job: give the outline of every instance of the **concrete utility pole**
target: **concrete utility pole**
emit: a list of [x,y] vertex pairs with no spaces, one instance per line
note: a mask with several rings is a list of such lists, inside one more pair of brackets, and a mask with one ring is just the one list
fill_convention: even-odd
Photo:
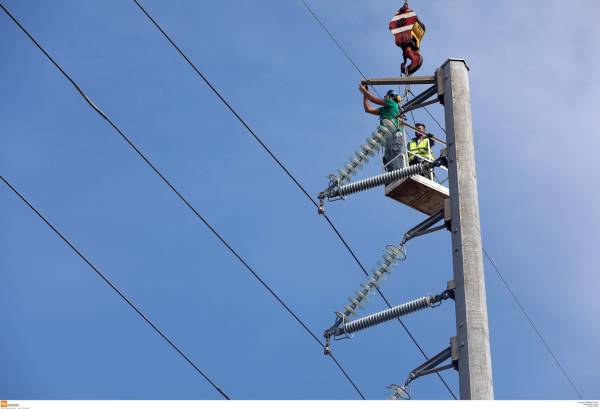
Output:
[[[325,352],[330,353],[330,339],[364,329],[416,311],[450,298],[454,298],[457,335],[450,340],[450,346],[431,358],[411,372],[403,385],[394,384],[390,385],[396,399],[410,398],[407,388],[416,378],[452,368],[459,370],[460,399],[479,400],[494,399],[482,249],[468,74],[468,68],[464,60],[450,59],[431,76],[366,79],[361,83],[372,85],[418,84],[431,86],[399,107],[402,114],[441,102],[445,108],[446,141],[435,139],[448,146],[441,157],[433,161],[424,161],[351,183],[332,182],[328,188],[319,194],[320,214],[324,212],[324,199],[343,197],[385,184],[385,195],[430,216],[407,232],[398,246],[387,246],[383,260],[373,274],[344,308],[344,315],[339,315],[333,326],[324,332],[326,343]],[[348,318],[374,288],[378,288],[378,281],[391,267],[396,259],[402,256],[405,243],[415,237],[445,229],[450,222],[454,277],[445,291],[434,298],[421,298],[351,322]],[[347,179],[374,150],[375,142],[386,139],[382,133],[390,134],[397,131],[396,125],[383,123],[339,174]],[[447,158],[449,188],[425,176],[435,167],[444,166],[443,156]],[[403,126],[417,130],[405,123],[401,116]],[[439,366],[450,358],[452,363]],[[443,219],[445,224],[434,226]]]
[[468,68],[464,60],[450,59],[442,66],[445,121],[447,129],[449,185],[452,221],[451,228],[454,279],[456,287],[455,292],[457,338],[459,353],[458,369],[459,373],[460,399],[493,399],[493,391],[491,361],[481,239],[477,185],[468,76]]

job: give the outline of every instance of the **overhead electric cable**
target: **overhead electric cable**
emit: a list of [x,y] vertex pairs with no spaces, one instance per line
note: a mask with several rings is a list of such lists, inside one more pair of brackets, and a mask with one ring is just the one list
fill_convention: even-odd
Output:
[[[482,247],[483,253],[490,263],[518,307],[548,352],[579,399],[584,399],[572,380],[558,359],[541,333],[512,289],[499,270],[495,263],[485,249]],[[446,131],[432,114],[426,110],[430,117],[435,121],[439,128],[443,131],[444,135],[448,135]],[[414,96],[413,91],[409,91]]]
[[[321,27],[342,53],[350,64],[351,64],[362,77],[365,81],[368,79],[358,66],[325,25],[305,0],[300,0],[300,1],[315,20]],[[373,85],[373,89],[378,96],[381,97],[374,86]]]
[[[579,398],[579,399],[583,399],[581,395],[568,375],[556,356],[553,352],[548,344],[543,337],[510,287],[508,283],[501,274],[494,262],[483,247],[483,252],[504,284],[514,300],[538,336],[571,386]],[[363,73],[349,56],[347,53],[315,13],[307,4],[304,0],[300,0],[319,24],[356,69],[363,78],[366,79]],[[425,107],[423,107],[427,113],[446,136],[446,130],[430,111]],[[409,90],[410,95],[415,96],[413,92]]]
[[[278,165],[290,178],[311,202],[318,208],[318,204],[316,202],[307,191],[280,160],[275,155],[250,127],[224,97],[212,84],[208,79],[187,56],[151,15],[147,11],[138,0],[133,0],[134,2],[142,12],[161,33],[200,77],[213,92],[226,106],[255,139],[259,143]],[[366,276],[370,275],[352,249],[328,216],[322,215]],[[412,334],[400,318],[397,319],[410,338],[425,358],[429,359],[427,355],[418,343]],[[438,372],[437,375],[454,399],[458,399]],[[384,296],[380,289],[376,289],[388,307],[392,308],[391,304]],[[355,66],[359,72],[361,71]]]
[[[490,263],[507,290],[522,313],[548,352],[579,399],[584,399],[572,380],[543,336],[510,286],[501,273],[496,264],[483,246],[482,248],[483,253]],[[432,118],[445,135],[447,135],[446,131],[432,114],[425,108],[430,117]],[[414,96],[413,91],[409,91]]]
[[[365,81],[367,78],[357,65],[321,20],[310,6],[306,2],[305,0],[300,0],[300,1],[335,44],[346,57],[346,58],[361,76]],[[414,337],[400,318],[398,320],[413,342],[417,347],[425,359],[429,359],[428,355],[424,351],[420,346]],[[456,396],[440,373],[436,373],[437,376],[454,399],[457,400]],[[387,305],[391,308],[391,305],[383,295],[379,288],[377,290],[379,294],[380,294]],[[362,265],[361,268],[366,275],[369,275]]]
[[[132,0],[140,9],[185,60],[242,124],[283,170],[311,202],[318,208],[318,204],[315,201],[307,192],[307,191],[250,127],[234,109],[223,96],[187,56],[151,15],[146,10],[138,0]],[[363,272],[367,277],[369,274],[347,242],[327,215],[323,215],[325,219]],[[397,319],[410,338],[425,358],[429,359],[427,355],[418,343],[415,338],[400,318]],[[454,394],[440,374],[436,374],[443,383],[454,399],[458,399]],[[376,289],[389,308],[393,307],[383,294],[380,289]],[[338,42],[338,46],[343,50]],[[355,66],[359,72],[361,71]]]
[[300,1],[329,37],[343,54],[350,64],[353,65],[356,70],[361,75],[363,79],[367,80],[367,78],[350,56],[341,45],[333,35],[316,14],[308,4],[305,0],[300,0]]
[[501,280],[509,293],[531,326],[562,373],[580,400],[584,400],[582,396],[572,380],[563,367],[545,339],[540,332],[512,289],[501,273],[496,264],[489,255],[486,250],[482,247],[483,252],[486,257]]
[[[137,0],[133,0],[138,7],[170,43],[205,83],[222,102],[269,155],[315,207],[318,208],[318,204],[291,172],[277,157],[248,124],[238,113],[218,90],[213,85],[208,79],[187,56],[167,33],[163,29],[158,23]],[[352,249],[328,216],[324,214],[324,217],[353,258],[359,265],[363,272],[368,275],[368,273],[357,257]]]
[[[140,150],[108,116],[86,95],[82,89],[62,68],[36,40],[4,6],[0,2],[0,7],[29,38],[75,88],[79,93],[92,108],[96,112],[111,125],[111,126],[159,177],[206,226],[232,254],[292,316],[309,334],[321,347],[325,347],[323,343],[291,309],[247,263],[214,228],[190,203]],[[364,399],[366,399],[355,383],[333,355],[331,358],[342,373],[360,396]]]
[[[482,250],[485,256],[488,260],[518,307],[548,352],[579,399],[584,399],[572,380],[558,359],[541,333],[512,289],[501,273],[495,263],[485,249],[482,246]],[[440,123],[425,107],[425,110],[443,132],[445,136],[447,133]],[[409,92],[414,96],[413,92],[409,90]]]
[[219,392],[219,394],[227,400],[231,398],[201,369],[160,329],[130,300],[127,296],[78,249],[39,211],[12,185],[1,175],[0,180],[9,188],[58,236],[112,289],[156,332],[207,381],[211,386]]
[[[443,132],[445,134],[446,134],[446,130],[434,116],[427,108],[428,107],[422,107],[437,125]],[[409,88],[409,93],[415,97],[414,93]],[[412,115],[412,110],[411,113]]]
[[216,88],[212,84],[206,77],[177,45],[155,20],[137,0],[133,0],[133,1],[143,13],[163,35],[186,61],[212,91],[223,103],[237,119],[279,166],[290,178],[303,193],[312,201],[316,204],[310,195],[299,182],[291,173],[287,168],[274,154],[270,149],[257,135],[237,112]]
[[[579,399],[584,399],[572,380],[558,359],[541,333],[538,329],[522,304],[508,283],[503,276],[493,260],[483,246],[482,250],[485,256],[488,260],[497,274],[523,315],[529,323],[548,352]],[[432,114],[425,108],[430,117],[435,121],[439,128],[443,131],[444,135],[447,135],[446,131]],[[413,95],[412,91],[408,91]]]

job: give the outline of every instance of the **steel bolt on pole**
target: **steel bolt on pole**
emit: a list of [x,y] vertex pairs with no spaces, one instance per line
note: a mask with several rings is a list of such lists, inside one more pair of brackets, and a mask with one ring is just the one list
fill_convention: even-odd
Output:
[[438,91],[443,95],[447,133],[449,182],[451,210],[451,227],[454,280],[456,285],[455,294],[457,336],[459,351],[458,369],[459,373],[460,399],[493,400],[493,387],[486,298],[481,240],[478,197],[468,76],[468,68],[464,60],[450,59],[442,66],[443,88]]

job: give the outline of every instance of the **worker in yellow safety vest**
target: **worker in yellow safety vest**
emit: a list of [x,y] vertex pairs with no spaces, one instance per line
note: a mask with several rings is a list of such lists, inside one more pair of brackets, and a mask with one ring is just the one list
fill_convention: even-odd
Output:
[[[410,166],[421,162],[425,160],[429,161],[433,161],[434,157],[432,153],[432,147],[434,146],[435,142],[431,133],[427,133],[425,125],[421,123],[416,123],[415,126],[416,129],[415,136],[408,144],[408,155]],[[421,175],[431,179],[431,171],[426,174]]]

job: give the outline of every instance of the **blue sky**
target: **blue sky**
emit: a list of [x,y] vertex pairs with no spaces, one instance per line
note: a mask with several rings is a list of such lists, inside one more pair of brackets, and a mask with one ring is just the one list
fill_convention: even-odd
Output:
[[[234,399],[354,399],[359,397],[317,345],[95,112],[4,14],[0,17],[0,88],[0,172],[26,196]],[[600,398],[597,357],[600,346],[597,252],[599,152],[595,135],[600,77],[600,58],[595,51],[600,3],[592,0],[569,3],[567,13],[563,2],[477,2],[411,1],[428,28],[422,49],[426,60],[419,74],[430,74],[449,57],[464,57],[469,63],[483,241],[488,250],[586,400]],[[130,1],[11,1],[3,2],[85,90],[318,335],[332,323],[334,315],[365,277],[307,200]],[[216,399],[220,396],[29,210],[6,187],[1,189],[0,277],[2,285],[0,356],[0,391],[2,399]],[[371,132],[377,120],[362,113],[357,73],[298,1],[146,1],[142,3],[314,196],[327,185],[326,175],[337,169]],[[490,266],[485,264],[495,396],[500,399],[573,399],[577,398]],[[364,72],[373,77],[397,75],[401,56],[386,26],[400,2],[314,1],[310,4]],[[385,399],[387,384],[401,382],[423,359],[397,323],[388,323],[333,345],[334,351],[368,399]],[[328,212],[367,268],[375,265],[385,245],[396,242],[423,217],[374,190],[328,205]],[[407,260],[399,265],[382,289],[394,304],[443,290],[451,274],[450,241],[444,232],[410,241]],[[404,320],[429,355],[444,349],[455,331],[453,309],[450,303]],[[448,393],[434,376],[413,383],[415,399],[449,399]],[[372,296],[364,314],[385,308],[380,298]],[[415,115],[435,133],[441,133],[423,112]],[[380,172],[376,159],[360,175]],[[457,392],[456,373],[443,375]],[[443,120],[441,107],[431,111]]]

